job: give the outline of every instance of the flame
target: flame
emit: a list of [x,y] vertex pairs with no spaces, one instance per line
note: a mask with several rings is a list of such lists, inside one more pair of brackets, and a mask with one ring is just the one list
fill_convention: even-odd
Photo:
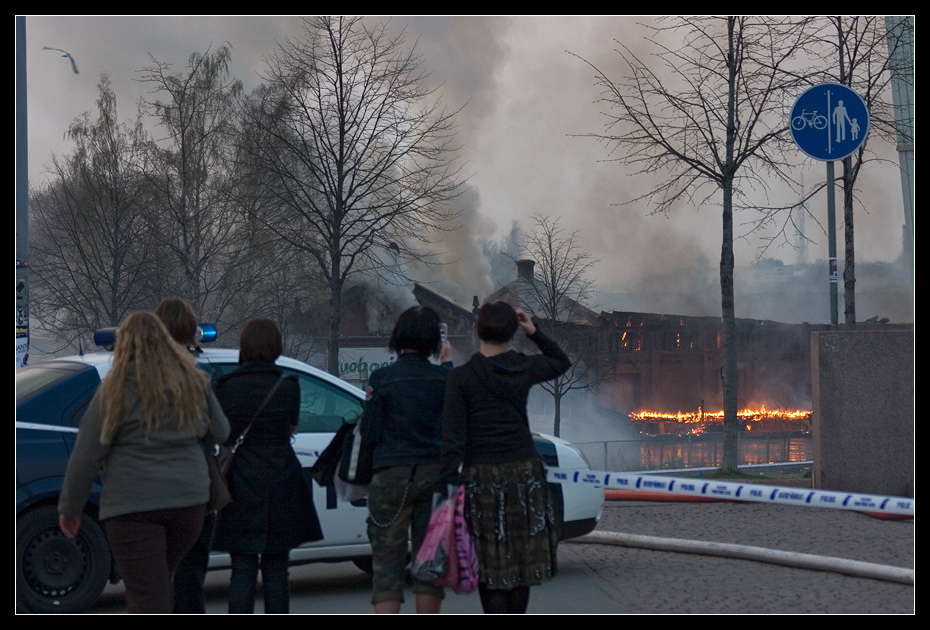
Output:
[[[629,414],[630,420],[641,421],[661,421],[674,420],[680,422],[723,421],[725,411],[709,412],[699,409],[695,412],[683,412],[671,413],[652,411],[633,412]],[[747,408],[737,412],[737,416],[742,419],[754,421],[766,419],[808,420],[813,412],[809,410],[768,410],[764,405],[758,409]]]
[[[696,434],[703,433],[706,425],[718,424],[723,422],[725,413],[721,410],[716,412],[708,412],[699,408],[694,412],[683,412],[671,413],[655,411],[644,411],[629,413],[630,421],[648,424],[673,423],[682,426],[672,431]],[[780,421],[786,423],[785,430],[804,430],[810,421],[812,410],[790,410],[784,409],[770,410],[763,406],[757,409],[746,408],[737,412],[738,419],[743,423],[745,430],[769,430],[758,424],[764,420],[769,421]],[[788,426],[796,424],[801,426],[794,427]]]

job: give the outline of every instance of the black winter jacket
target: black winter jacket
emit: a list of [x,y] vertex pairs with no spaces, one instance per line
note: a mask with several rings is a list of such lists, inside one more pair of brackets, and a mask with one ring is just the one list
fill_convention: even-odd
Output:
[[360,431],[364,441],[373,447],[373,470],[394,466],[409,466],[439,461],[441,448],[442,426],[441,416],[447,377],[453,364],[434,365],[427,358],[415,353],[399,354],[397,362],[373,372],[369,380],[368,398],[362,418]]
[[[213,548],[234,553],[283,553],[303,543],[321,539],[322,533],[312,500],[311,490],[290,442],[291,433],[298,423],[300,404],[300,387],[296,378],[287,378],[281,384],[263,411],[254,421],[243,443],[236,452],[229,473],[229,483],[233,502],[219,512]],[[216,389],[217,397],[232,425],[230,441],[235,440],[252,418],[283,371],[272,363],[255,362],[245,364],[219,379]]]
[[571,364],[568,357],[557,344],[538,329],[530,338],[540,349],[542,355],[526,355],[513,350],[488,358],[477,352],[468,363],[452,371],[448,379],[443,412],[442,481],[451,484],[456,481],[460,464],[495,464],[526,459],[536,454],[526,410],[528,394],[532,386],[539,382],[552,379],[566,372]]

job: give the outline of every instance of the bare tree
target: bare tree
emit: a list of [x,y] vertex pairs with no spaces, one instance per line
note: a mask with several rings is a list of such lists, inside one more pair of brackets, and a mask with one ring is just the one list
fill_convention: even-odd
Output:
[[323,349],[319,341],[324,336],[325,328],[321,321],[325,308],[325,286],[315,262],[307,258],[303,251],[276,235],[261,218],[265,191],[246,161],[236,164],[236,203],[243,216],[236,223],[236,228],[229,236],[241,251],[246,252],[227,273],[229,286],[238,287],[231,299],[224,318],[224,329],[237,332],[247,320],[259,316],[272,318],[281,328],[286,355],[304,360]]
[[819,81],[837,83],[848,86],[862,98],[869,112],[869,133],[855,152],[842,160],[843,168],[842,176],[845,244],[844,275],[845,324],[853,327],[856,322],[855,280],[854,214],[853,209],[855,183],[868,156],[867,145],[873,134],[879,139],[894,142],[896,130],[890,92],[890,64],[896,48],[903,45],[901,34],[887,34],[884,17],[878,16],[827,16],[816,20],[822,27],[820,43],[828,52],[823,59],[831,69],[818,76]]
[[151,155],[146,166],[146,175],[158,194],[159,213],[154,223],[161,235],[163,246],[172,253],[181,275],[174,281],[182,286],[169,289],[169,293],[182,293],[201,315],[213,321],[219,319],[229,301],[235,298],[237,287],[227,286],[227,270],[235,266],[235,260],[240,251],[231,237],[237,216],[230,201],[232,148],[241,82],[229,78],[230,48],[222,46],[213,52],[191,54],[185,71],[173,73],[169,64],[152,59],[152,65],[142,70],[141,81],[153,88],[156,99],[144,101],[149,111],[156,119],[165,135],[151,145]]
[[521,274],[520,306],[535,318],[544,332],[570,353],[572,364],[570,370],[555,379],[541,383],[542,388],[552,396],[554,405],[553,434],[560,437],[562,399],[571,391],[594,387],[597,381],[591,368],[592,358],[587,344],[594,336],[592,327],[597,323],[595,314],[584,305],[592,295],[593,289],[587,274],[598,261],[579,244],[577,231],[567,232],[557,220],[537,212],[532,218],[535,228],[524,237],[524,255],[534,262],[534,273]]
[[32,269],[36,279],[34,304],[43,326],[66,345],[82,337],[86,341],[97,327],[117,325],[132,310],[149,307],[154,294],[153,279],[158,271],[146,218],[151,206],[151,194],[139,169],[146,140],[140,121],[120,124],[117,115],[117,102],[108,77],[103,74],[98,85],[97,116],[93,121],[87,112],[69,126],[65,136],[75,144],[74,153],[62,159],[53,159],[52,180],[32,194],[30,219],[33,245]]
[[305,21],[301,38],[286,40],[270,59],[265,84],[250,96],[244,124],[255,136],[246,143],[255,164],[265,170],[268,196],[263,215],[276,234],[314,259],[326,282],[329,301],[327,362],[329,371],[337,375],[342,292],[351,274],[369,269],[386,275],[395,270],[383,268],[378,252],[394,251],[407,256],[418,256],[411,243],[428,239],[431,232],[444,229],[454,214],[448,202],[460,192],[459,172],[454,165],[454,113],[444,110],[426,83],[415,48],[406,49],[404,35],[389,36],[383,24],[369,26],[359,18],[319,17]]
[[771,176],[787,179],[781,145],[786,139],[786,108],[805,76],[795,65],[809,39],[805,24],[783,19],[744,16],[677,18],[672,26],[654,29],[657,36],[670,32],[681,42],[673,48],[662,45],[657,37],[652,37],[658,68],[651,67],[620,43],[617,51],[629,75],[616,81],[590,63],[603,94],[600,102],[606,107],[606,130],[588,135],[605,143],[611,150],[611,159],[642,173],[668,172],[663,184],[631,202],[654,202],[656,212],[666,212],[682,203],[707,204],[717,195],[723,212],[720,275],[724,349],[723,358],[724,451],[721,464],[724,471],[737,469],[737,382],[738,378],[734,291],[733,215],[734,197],[767,190]]

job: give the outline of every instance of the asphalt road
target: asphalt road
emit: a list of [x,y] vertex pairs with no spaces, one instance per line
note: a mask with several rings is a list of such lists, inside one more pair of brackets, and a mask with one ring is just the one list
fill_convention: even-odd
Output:
[[[565,543],[560,548],[560,575],[553,581],[533,589],[528,612],[538,614],[628,613],[651,614],[816,614],[857,613],[914,614],[914,587],[892,582],[746,560],[611,546]],[[745,545],[848,559],[914,569],[914,521],[891,521],[839,510],[761,504],[608,502],[597,530]],[[370,578],[348,562],[330,565],[320,564],[291,568],[292,613],[345,614],[370,613]],[[208,613],[225,613],[229,572],[212,572],[207,584]],[[443,613],[481,613],[478,595],[463,596],[448,594]],[[110,586],[93,613],[122,613],[121,586]],[[412,612],[412,594],[403,611]]]
[[[736,559],[596,545],[574,545],[591,576],[607,596],[627,602],[632,612],[677,614],[830,613],[914,613],[914,587],[891,582]],[[598,530],[744,545],[848,559],[914,569],[914,520],[898,521],[879,519],[855,512],[829,509],[747,503],[686,503],[608,502]]]

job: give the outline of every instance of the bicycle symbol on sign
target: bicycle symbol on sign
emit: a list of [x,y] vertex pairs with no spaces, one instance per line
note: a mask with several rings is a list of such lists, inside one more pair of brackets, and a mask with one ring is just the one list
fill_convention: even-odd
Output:
[[791,122],[793,130],[798,131],[802,130],[806,127],[809,126],[817,130],[821,130],[827,127],[828,122],[826,117],[821,115],[817,116],[817,109],[810,112],[803,108],[801,115],[794,117]]

